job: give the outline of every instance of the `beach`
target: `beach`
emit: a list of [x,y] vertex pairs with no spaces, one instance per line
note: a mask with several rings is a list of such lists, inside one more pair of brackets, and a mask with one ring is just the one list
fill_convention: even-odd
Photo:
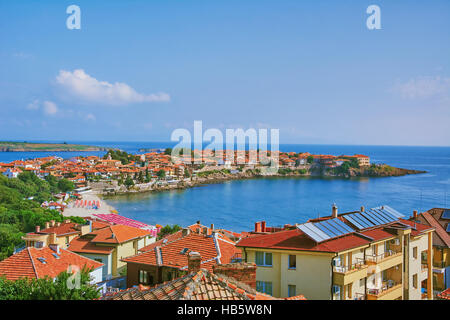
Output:
[[89,201],[94,202],[100,201],[99,202],[101,206],[97,209],[88,206],[82,207],[84,206],[75,206],[75,201],[70,202],[63,212],[64,217],[65,216],[90,217],[93,217],[93,214],[110,214],[115,208],[109,205],[99,197],[96,193],[90,192],[91,193],[86,193],[82,195],[82,200],[84,204],[85,199],[89,204]]

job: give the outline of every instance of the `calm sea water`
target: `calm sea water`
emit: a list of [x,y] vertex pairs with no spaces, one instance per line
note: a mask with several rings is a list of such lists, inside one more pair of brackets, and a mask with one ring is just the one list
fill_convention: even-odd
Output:
[[[214,184],[184,190],[117,196],[106,200],[117,209],[121,215],[151,224],[172,224],[189,225],[198,220],[207,225],[213,223],[218,227],[228,228],[237,231],[252,229],[255,221],[266,220],[269,225],[282,225],[286,223],[304,222],[309,218],[330,214],[332,204],[337,203],[340,212],[356,210],[362,206],[371,207],[386,204],[410,216],[413,210],[426,210],[433,207],[450,207],[450,147],[352,146],[324,145],[279,145],[282,151],[306,152],[338,155],[361,153],[369,155],[372,162],[389,164],[398,167],[425,170],[429,173],[400,177],[347,179],[291,178],[273,178],[236,181]],[[120,148],[129,152],[136,152],[140,148],[163,148],[171,145],[171,143],[117,142],[88,142],[95,145]],[[0,153],[0,162],[37,157],[53,154],[68,158],[81,154],[68,152],[56,153]],[[102,155],[104,152],[90,152],[82,154],[93,154]]]

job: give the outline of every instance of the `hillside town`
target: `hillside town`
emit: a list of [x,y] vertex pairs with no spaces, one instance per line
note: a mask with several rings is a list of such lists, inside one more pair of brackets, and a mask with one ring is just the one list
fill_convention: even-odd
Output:
[[316,300],[428,300],[449,298],[450,236],[448,225],[450,218],[450,209],[434,208],[422,213],[415,211],[410,215],[405,215],[386,205],[368,209],[363,207],[351,212],[339,213],[337,206],[333,204],[330,214],[306,221],[274,227],[267,226],[265,221],[255,222],[255,229],[239,232],[223,229],[213,224],[206,226],[199,221],[161,237],[161,226],[152,226],[114,214],[86,218],[82,224],[66,220],[62,222],[50,221],[23,236],[25,245],[0,262],[0,276],[8,280],[54,278],[62,271],[89,269],[90,285],[97,287],[101,300]]

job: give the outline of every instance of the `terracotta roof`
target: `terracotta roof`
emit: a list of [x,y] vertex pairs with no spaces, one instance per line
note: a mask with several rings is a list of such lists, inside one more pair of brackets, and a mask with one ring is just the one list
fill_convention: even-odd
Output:
[[[207,270],[203,269],[201,270],[156,286],[152,288],[143,290],[138,287],[131,288],[112,295],[103,297],[102,300],[282,300],[257,292],[253,289],[231,278],[226,278],[212,273]],[[298,296],[299,299],[303,296]]]
[[298,229],[286,230],[268,234],[259,234],[245,238],[237,242],[236,246],[241,247],[267,248],[287,250],[309,251],[328,252],[339,252],[370,244],[369,240],[355,234],[350,234],[323,242],[317,243],[311,239]]
[[450,300],[450,288],[447,288],[447,289],[437,295],[438,298],[444,300]]
[[194,233],[190,233],[184,237],[179,237],[170,242],[163,243],[159,241],[159,245],[143,253],[123,259],[124,262],[131,263],[135,263],[153,265],[160,265],[182,269],[187,268],[188,253],[192,251],[198,252],[202,258],[202,267],[211,270],[213,265],[217,263],[227,263],[231,262],[232,258],[235,254],[241,251],[235,247],[235,243],[231,240],[225,239],[220,234],[216,233],[212,235],[207,235]]
[[106,243],[113,243],[117,244],[132,240],[133,239],[143,237],[151,234],[150,231],[134,227],[122,225],[109,225],[107,227],[93,231],[88,235],[94,235],[91,241],[95,243],[95,242]]
[[[0,262],[0,276],[3,275],[9,280],[16,280],[20,278],[40,278],[47,276],[53,278],[62,272],[67,270],[70,265],[75,265],[81,268],[84,267],[96,269],[104,265],[103,264],[61,248],[57,259],[55,255],[57,253],[48,247],[40,248],[29,247],[11,256]],[[45,263],[41,262],[41,258],[45,259]]]
[[91,242],[90,239],[85,238],[81,237],[78,237],[73,239],[70,243],[68,248],[67,249],[73,252],[86,253],[106,254],[110,254],[114,249],[114,247],[112,246],[98,246]]
[[434,228],[435,228],[435,233],[444,243],[447,247],[450,247],[450,236],[439,222],[440,221],[437,221],[435,217],[428,212],[423,212],[421,214],[427,223]]
[[42,233],[48,234],[52,233],[56,233],[57,236],[66,234],[75,233],[79,233],[80,231],[75,228],[79,225],[75,223],[63,223],[59,226],[55,226],[44,229],[39,232]]

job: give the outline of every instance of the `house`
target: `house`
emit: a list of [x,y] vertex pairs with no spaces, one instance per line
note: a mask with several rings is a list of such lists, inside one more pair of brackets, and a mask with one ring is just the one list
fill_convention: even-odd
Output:
[[6,171],[3,172],[3,176],[4,175],[9,178],[17,178],[19,174],[23,172],[20,168],[16,168],[12,167],[14,168],[7,168]]
[[103,276],[105,280],[119,275],[121,271],[127,264],[121,260],[138,253],[138,250],[154,242],[155,238],[151,236],[151,232],[143,229],[122,225],[111,225],[77,237],[72,240],[69,245],[68,250],[97,261],[103,263]]
[[280,231],[268,232],[264,226],[257,224],[255,232],[240,240],[235,246],[242,249],[243,261],[255,263],[258,267],[256,274],[257,290],[278,297],[286,297],[297,294],[298,289],[308,299],[331,300],[384,300],[405,299],[410,300],[433,299],[432,262],[432,239],[434,228],[403,219],[404,215],[387,206],[383,206],[367,210],[363,207],[358,211],[338,214],[337,207],[333,206],[332,215],[310,220],[306,223],[288,226]]
[[83,267],[90,269],[91,283],[93,284],[102,281],[102,268],[103,264],[61,248],[57,245],[51,245],[48,247],[29,247],[7,258],[0,262],[0,276],[4,276],[9,280],[16,280],[22,278],[39,279],[47,276],[51,278],[56,278],[61,272],[70,270],[75,271],[83,269]]
[[171,280],[186,273],[188,266],[188,256],[190,252],[198,252],[202,257],[201,266],[211,271],[214,265],[228,263],[232,262],[234,258],[238,256],[240,252],[235,246],[235,242],[230,239],[221,233],[216,232],[214,228],[208,228],[197,224],[182,230],[175,234],[161,240],[156,243],[141,249],[139,254],[123,259],[127,266],[127,287],[140,284],[147,285],[152,285]]
[[36,226],[34,232],[27,233],[27,234],[21,238],[25,241],[26,247],[35,247],[37,243],[41,242],[41,246],[47,246],[57,244],[62,248],[67,248],[72,240],[77,237],[88,233],[95,230],[103,228],[109,225],[108,223],[99,221],[90,221],[85,225],[74,223],[69,220],[67,220],[62,223],[52,220],[45,223],[45,228],[42,230],[40,226]]
[[[281,300],[265,294],[257,292],[254,287],[248,284],[249,279],[251,284],[255,282],[255,268],[254,264],[229,264],[222,267],[218,266],[213,272],[209,270],[200,268],[201,256],[196,252],[190,252],[188,259],[188,273],[171,281],[150,288],[140,285],[111,295],[107,295],[101,298],[103,300]],[[304,296],[298,295],[295,300],[305,300]],[[240,281],[247,278],[247,281]]]
[[414,211],[413,216],[410,220],[418,222],[435,228],[435,234],[433,238],[433,278],[434,288],[436,292],[440,292],[446,289],[450,288],[450,208],[434,208],[417,215],[417,211]]

